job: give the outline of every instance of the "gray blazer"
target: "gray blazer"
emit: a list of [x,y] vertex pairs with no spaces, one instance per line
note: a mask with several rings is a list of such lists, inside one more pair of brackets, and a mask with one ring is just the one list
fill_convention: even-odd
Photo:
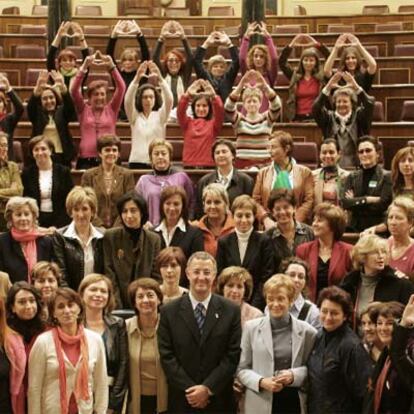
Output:
[[[262,318],[247,321],[243,329],[241,345],[242,350],[238,370],[238,378],[242,384],[246,386],[246,396],[244,404],[244,413],[250,413],[271,414],[273,395],[267,391],[259,391],[259,382],[261,378],[274,376],[274,360],[273,343],[270,320],[270,317],[267,315]],[[292,365],[291,369],[294,377],[292,387],[303,388],[307,375],[307,370],[306,363],[314,344],[317,331],[310,325],[291,316],[292,326]],[[299,393],[301,408],[301,414],[306,414],[306,395],[303,389]]]

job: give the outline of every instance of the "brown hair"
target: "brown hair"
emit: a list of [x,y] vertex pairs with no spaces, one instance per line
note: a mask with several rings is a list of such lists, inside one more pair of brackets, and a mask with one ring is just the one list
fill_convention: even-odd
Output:
[[164,207],[164,203],[171,197],[175,195],[180,196],[182,203],[182,210],[181,215],[185,222],[187,222],[189,217],[188,205],[188,201],[186,192],[182,186],[169,186],[163,188],[161,192],[160,199],[160,206],[159,211],[161,220],[165,218]]
[[40,261],[36,263],[31,272],[31,283],[34,284],[34,281],[48,272],[51,272],[54,276],[59,286],[60,284],[63,276],[61,270],[57,264],[53,262],[45,261]]
[[[414,158],[414,147],[408,146],[403,148],[399,149],[392,159],[391,168],[391,175],[392,187],[394,195],[398,195],[404,187],[405,181],[404,183],[404,178],[399,169],[399,163],[410,155]],[[414,182],[414,171],[413,173],[412,179]]]
[[352,316],[353,310],[353,306],[352,302],[351,297],[347,292],[336,286],[331,286],[321,290],[318,297],[317,304],[318,308],[321,308],[323,301],[328,300],[337,304],[341,306],[344,315],[348,320]]
[[346,225],[346,214],[344,210],[340,207],[327,202],[324,202],[317,205],[314,210],[314,216],[317,216],[323,219],[327,220],[330,229],[333,233],[334,240],[339,241],[345,231]]
[[360,71],[362,63],[362,59],[361,55],[359,51],[356,47],[350,46],[345,48],[344,48],[340,57],[339,65],[338,67],[340,71],[348,71],[348,70],[345,63],[346,57],[351,53],[355,55],[357,59],[357,63],[356,67],[355,72]]
[[381,316],[385,318],[392,318],[397,319],[401,318],[404,311],[404,305],[399,302],[395,301],[391,301],[387,302],[383,302],[378,305],[377,311],[374,316],[373,322],[377,324],[379,316]]
[[181,65],[178,73],[179,75],[183,73],[185,64],[186,64],[186,58],[184,54],[180,51],[177,49],[172,49],[164,54],[163,56],[162,63],[162,69],[165,74],[169,74],[167,62],[170,54],[174,55],[179,61]]
[[160,287],[159,283],[154,279],[146,277],[142,277],[135,280],[129,284],[128,289],[128,295],[130,304],[134,309],[135,313],[138,315],[139,313],[135,305],[135,299],[137,290],[140,288],[148,290],[152,290],[156,293],[161,305],[163,302],[163,294]]
[[276,130],[271,133],[270,141],[277,140],[280,145],[286,152],[289,157],[290,157],[293,151],[293,146],[294,144],[292,136],[290,133],[280,130]]
[[58,326],[58,322],[54,316],[55,306],[56,301],[58,297],[62,297],[69,302],[74,303],[79,306],[80,312],[78,318],[78,324],[83,320],[84,308],[82,301],[78,293],[72,289],[67,287],[58,288],[54,296],[53,295],[48,303],[48,308],[50,321],[53,325]]
[[310,268],[309,264],[305,261],[295,256],[296,257],[291,257],[284,260],[282,262],[280,266],[280,271],[285,274],[290,265],[293,264],[299,265],[303,267],[305,271],[305,276],[306,284],[308,283],[309,279],[310,272]]
[[62,59],[64,58],[68,58],[75,61],[76,63],[77,58],[74,52],[69,49],[65,48],[59,52],[57,59],[58,66],[60,69],[60,64]]
[[174,261],[175,261],[179,264],[181,268],[181,272],[180,279],[183,279],[185,276],[185,270],[187,261],[186,257],[183,251],[180,247],[170,246],[163,249],[159,253],[156,258],[156,268],[160,271],[161,267],[169,264]]
[[34,147],[41,142],[44,142],[48,147],[52,153],[56,150],[55,149],[53,142],[47,137],[43,135],[38,135],[30,139],[28,146],[29,146],[29,152],[32,157],[34,156],[32,155]]
[[257,204],[255,200],[250,196],[246,194],[244,194],[236,197],[233,202],[231,208],[232,214],[234,215],[236,210],[245,208],[246,209],[250,209],[255,217],[257,213]]
[[88,84],[87,90],[87,94],[88,98],[90,98],[93,92],[100,88],[104,87],[107,92],[108,88],[108,82],[103,80],[94,80]]
[[83,301],[83,296],[86,288],[95,283],[103,281],[106,283],[108,290],[108,300],[105,309],[104,308],[105,313],[108,313],[115,309],[115,301],[113,289],[113,285],[110,279],[106,276],[102,274],[96,273],[91,273],[84,277],[81,282],[78,288],[78,293]]
[[269,197],[267,206],[270,211],[272,211],[276,202],[281,201],[285,201],[290,204],[294,207],[296,206],[296,202],[293,191],[289,189],[283,188],[278,189],[272,190]]
[[110,134],[106,134],[99,137],[98,136],[97,143],[97,150],[99,154],[101,152],[103,148],[108,147],[117,146],[119,152],[120,150],[121,152],[121,142],[120,138],[115,135]]
[[303,65],[303,59],[306,57],[314,57],[316,61],[315,66],[312,71],[312,75],[318,74],[320,65],[319,56],[318,50],[314,47],[312,47],[304,49],[300,57],[300,60],[297,73],[303,76],[305,72]]
[[263,52],[265,56],[265,67],[268,72],[271,68],[271,61],[269,52],[267,46],[262,44],[257,44],[250,48],[250,49],[247,56],[247,68],[250,69],[255,69],[253,59],[254,51],[259,50]]
[[222,270],[217,280],[216,291],[218,294],[223,295],[224,293],[224,288],[231,279],[236,279],[244,284],[245,291],[243,300],[249,301],[251,297],[253,290],[253,280],[250,274],[245,268],[237,266],[230,266]]

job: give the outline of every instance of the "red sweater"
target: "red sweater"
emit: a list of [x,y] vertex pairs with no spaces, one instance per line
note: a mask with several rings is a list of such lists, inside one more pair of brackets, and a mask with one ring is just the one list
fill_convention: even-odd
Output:
[[298,81],[297,85],[296,94],[296,106],[297,104],[296,113],[299,115],[308,115],[312,114],[312,107],[314,100],[318,97],[320,90],[320,84],[319,80],[312,76],[309,80],[302,79]]
[[177,110],[177,115],[179,123],[183,131],[184,142],[183,147],[183,162],[184,166],[201,167],[215,166],[214,161],[211,155],[211,148],[217,136],[221,130],[224,118],[224,110],[221,98],[217,95],[212,101],[212,109],[213,113],[211,119],[195,118],[189,117],[186,112],[190,99],[185,93],[180,99]]

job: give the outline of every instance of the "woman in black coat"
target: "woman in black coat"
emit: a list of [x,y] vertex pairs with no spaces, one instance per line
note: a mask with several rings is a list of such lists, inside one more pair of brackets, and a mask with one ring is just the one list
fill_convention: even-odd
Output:
[[384,346],[383,350],[374,368],[364,400],[363,414],[392,414],[411,413],[410,408],[411,402],[413,395],[412,386],[408,384],[407,377],[407,373],[397,369],[394,363],[395,361],[390,354],[390,350],[393,340],[393,332],[395,328],[395,321],[401,318],[404,308],[403,304],[396,302],[388,302],[380,304],[376,313],[375,311],[374,318],[378,337]]
[[77,290],[82,279],[90,273],[103,273],[103,232],[91,223],[97,211],[97,199],[94,190],[89,187],[84,187],[76,186],[69,193],[66,200],[66,208],[68,215],[72,218],[72,222],[68,225],[58,230],[53,236],[53,243],[56,262],[59,266],[63,274],[63,278],[70,288]]
[[[0,130],[6,133],[8,138],[8,160],[14,160],[13,149],[13,137],[14,131],[24,111],[24,107],[22,102],[19,97],[12,88],[8,80],[4,75],[0,75]],[[10,100],[14,108],[13,112],[7,112],[8,104],[8,99]]]
[[199,228],[192,225],[188,222],[189,215],[187,194],[183,187],[174,185],[166,187],[161,191],[160,202],[160,224],[153,230],[160,236],[161,244],[161,249],[171,246],[181,247],[187,259],[195,252],[204,250],[204,244],[203,233]]
[[39,211],[36,202],[32,198],[16,196],[10,199],[6,205],[5,216],[9,231],[0,234],[0,271],[8,273],[11,283],[19,281],[30,281],[32,269],[38,261],[53,261],[54,258],[52,240],[46,234],[46,230],[37,228],[37,220],[39,215]]
[[85,310],[84,319],[84,323],[85,327],[96,332],[101,335],[105,346],[107,371],[109,390],[109,397],[108,412],[110,409],[114,413],[121,413],[127,388],[128,374],[128,345],[125,321],[121,318],[111,315],[111,312],[114,308],[115,304],[112,285],[111,281],[104,275],[95,273],[91,273],[84,278],[79,287],[79,294],[83,301]]
[[45,136],[40,135],[33,138],[29,141],[29,150],[36,163],[25,168],[22,174],[23,189],[23,195],[29,197],[34,198],[37,202],[40,210],[39,219],[39,224],[44,227],[49,227],[53,226],[57,228],[61,227],[69,223],[70,219],[66,213],[65,204],[66,198],[73,186],[70,169],[67,167],[52,161],[52,155],[54,151],[54,146],[51,140]]
[[342,207],[351,214],[350,227],[352,232],[360,232],[368,228],[378,224],[383,223],[386,211],[392,200],[392,183],[390,174],[379,165],[380,149],[380,145],[378,139],[372,136],[367,135],[358,139],[357,144],[357,153],[361,167],[347,176],[343,185],[340,200]]
[[348,322],[352,314],[352,302],[348,294],[336,286],[331,286],[323,289],[320,293],[317,304],[320,309],[320,316],[322,328],[318,332],[314,346],[307,363],[308,373],[308,414],[337,414],[360,413],[364,396],[366,392],[369,377],[371,373],[371,360],[358,337],[349,326]]
[[225,268],[229,266],[240,266],[249,271],[253,279],[253,292],[251,302],[252,305],[262,310],[266,307],[262,293],[262,288],[267,279],[275,273],[274,264],[270,241],[267,235],[260,233],[254,229],[254,224],[257,211],[257,204],[249,195],[241,195],[234,200],[232,207],[232,211],[235,224],[235,231],[219,239],[216,258],[218,275]]
[[28,117],[32,125],[32,137],[40,135],[47,136],[53,142],[55,149],[53,160],[69,167],[71,166],[71,162],[75,156],[75,149],[71,133],[69,127],[69,123],[77,120],[76,115],[71,96],[64,82],[63,75],[56,71],[50,72],[54,82],[54,87],[47,84],[49,73],[45,71],[44,73],[40,73],[32,95],[29,100],[27,108]]
[[354,304],[355,315],[359,315],[371,301],[385,302],[396,301],[405,304],[408,302],[410,295],[414,293],[414,284],[410,281],[406,279],[398,278],[392,268],[386,265],[388,254],[387,241],[375,235],[366,235],[361,238],[352,249],[351,254],[354,270],[347,275],[341,283],[340,287],[349,293]]

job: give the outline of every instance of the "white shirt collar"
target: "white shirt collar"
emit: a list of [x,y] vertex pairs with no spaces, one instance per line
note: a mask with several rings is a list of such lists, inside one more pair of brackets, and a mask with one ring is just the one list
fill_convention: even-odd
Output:
[[[63,234],[64,238],[65,237],[76,239],[81,242],[81,240],[76,231],[74,221],[72,221],[69,225],[65,232]],[[90,223],[91,233],[90,231],[90,236],[88,240],[87,245],[91,242],[91,240],[97,238],[95,239],[103,238],[103,234],[98,230],[91,224]]]
[[167,246],[168,247],[169,246],[177,228],[179,228],[182,232],[186,232],[186,225],[184,219],[181,217],[176,225],[171,231],[169,234],[168,229],[166,224],[166,220],[164,218],[161,222],[155,229],[156,231],[160,231],[164,239]]
[[305,302],[305,300],[301,293],[292,305],[292,308],[295,308],[297,311],[298,312],[301,310]]
[[224,175],[220,173],[219,169],[217,169],[218,180],[220,181],[224,178],[225,178],[230,182],[233,176],[233,174],[234,168],[232,167],[228,175]]
[[207,311],[208,307],[212,294],[210,293],[207,298],[203,301],[198,301],[192,294],[190,290],[189,292],[189,296],[192,306],[193,310],[195,310],[195,309],[198,304],[198,303],[202,303]]

